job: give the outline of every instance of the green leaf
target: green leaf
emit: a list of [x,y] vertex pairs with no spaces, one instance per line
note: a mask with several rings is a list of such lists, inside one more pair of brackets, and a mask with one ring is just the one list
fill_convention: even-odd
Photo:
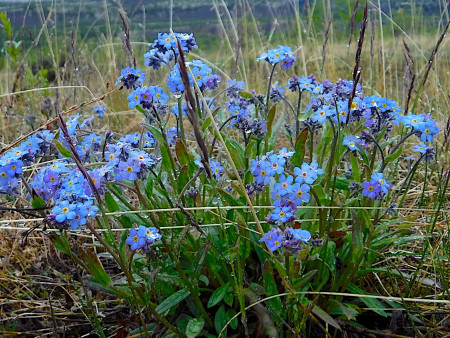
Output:
[[148,177],[145,187],[145,191],[146,189],[147,196],[152,196],[153,194],[154,180],[149,178]]
[[[273,271],[270,265],[265,263],[264,280],[266,296],[268,297],[271,296],[276,295],[279,293],[277,287],[277,285],[274,279],[273,274],[274,276]],[[276,314],[280,315],[282,310],[282,303],[279,297],[277,297],[269,300],[268,301],[269,306],[273,309]]]
[[308,135],[308,128],[304,128],[299,134],[296,140],[295,147],[295,153],[291,159],[291,163],[295,166],[299,166],[302,164],[305,153],[305,146]]
[[385,163],[389,163],[393,162],[397,159],[399,158],[403,151],[402,147],[401,149],[400,147],[397,151],[390,155],[385,158]]
[[160,304],[157,306],[155,310],[160,314],[164,313],[172,307],[178,304],[191,294],[190,293],[189,291],[185,289],[181,289],[173,294],[167,298]]
[[35,196],[32,201],[32,208],[34,209],[38,209],[45,206],[46,204],[44,200],[39,196]]
[[238,169],[242,169],[244,166],[243,161],[244,155],[244,151],[239,143],[234,140],[228,138],[225,142],[228,149],[231,155],[233,161]]
[[119,205],[111,194],[112,193],[107,192],[105,195],[105,203],[109,211],[112,212],[119,211],[120,209]]
[[[227,309],[226,312],[226,316],[227,322],[234,316],[235,316],[237,312],[233,309]],[[230,323],[230,327],[235,330],[237,328],[238,324],[238,321],[236,316]]]
[[352,169],[353,179],[355,182],[360,182],[360,170],[358,164],[357,159],[353,154],[353,152],[350,152],[350,157],[351,165]]
[[50,237],[55,247],[60,251],[67,254],[70,254],[71,251],[69,242],[68,241],[65,233],[57,234],[59,233],[52,233]]
[[205,323],[204,319],[200,317],[201,318],[194,318],[190,319],[188,323],[186,328],[186,332],[185,332],[188,338],[193,338],[200,334],[203,328]]
[[57,148],[60,152],[62,156],[70,158],[72,158],[72,153],[59,142],[60,141],[54,140],[54,143]]
[[360,259],[360,257],[363,253],[363,231],[361,223],[359,218],[355,211],[352,208],[351,213],[353,222],[352,233],[352,252],[351,259],[352,257],[352,262],[356,264]]
[[[386,307],[386,306],[375,298],[358,297],[363,303],[373,311],[376,313],[381,316],[386,317],[390,316],[390,314],[381,309],[387,308]],[[349,284],[348,288],[347,286],[348,291],[357,294],[364,294],[371,295],[371,294],[364,291],[353,284]]]
[[342,176],[338,176],[340,177],[337,177],[335,182],[333,182],[333,187],[338,189],[341,190],[348,191],[350,190],[349,186],[351,182],[351,180],[343,177]]
[[102,264],[97,255],[91,250],[84,250],[81,248],[79,249],[81,258],[86,264],[90,274],[94,277],[97,282],[105,287],[107,287],[110,285],[111,281],[110,277],[104,269]]
[[134,107],[136,108],[135,109],[143,114],[145,114],[146,113],[144,109],[138,105]]
[[245,158],[250,159],[254,158],[256,155],[256,141],[254,140],[250,140],[245,150]]
[[178,193],[182,193],[181,192],[188,182],[189,181],[188,172],[188,166],[186,165],[184,165],[181,169],[179,173],[177,183],[177,187]]
[[231,307],[232,307],[234,299],[234,294],[232,292],[228,292],[224,297],[224,302]]
[[184,143],[179,139],[177,139],[175,147],[175,150],[177,157],[178,160],[181,165],[181,166],[188,165],[191,160],[191,156],[188,152]]
[[[217,333],[219,334],[224,326],[225,326],[227,322],[225,308],[223,304],[218,310],[216,313],[214,321],[214,325]],[[221,337],[226,337],[227,335],[227,330],[226,330],[222,333]]]
[[344,315],[346,320],[351,320],[357,317],[359,313],[359,312],[356,305],[347,303],[342,303],[336,300],[332,299],[331,298],[330,303],[331,305],[329,310],[329,314],[334,315]]
[[243,91],[239,91],[238,94],[242,97],[246,99],[251,99],[253,97],[252,93]]
[[209,300],[207,306],[209,308],[214,306],[220,302],[224,297],[228,291],[231,284],[231,282],[227,282],[227,283],[223,285],[214,291]]
[[273,124],[276,112],[276,105],[273,105],[269,111],[267,117],[267,122],[266,127],[268,131],[267,135],[269,138],[272,134],[273,128]]
[[316,304],[311,311],[327,323],[335,328],[339,330],[341,330],[341,328],[339,324],[325,311],[318,306]]

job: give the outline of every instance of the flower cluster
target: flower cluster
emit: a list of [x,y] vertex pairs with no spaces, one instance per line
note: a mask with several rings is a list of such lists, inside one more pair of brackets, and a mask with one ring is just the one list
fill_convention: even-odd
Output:
[[283,232],[280,228],[272,228],[269,232],[265,233],[263,237],[258,241],[265,242],[268,248],[272,253],[281,247],[284,247],[290,251],[294,253],[299,253],[297,252],[303,249],[302,244],[307,244],[311,239],[311,235],[309,231],[301,229],[295,229],[291,227],[287,227]]
[[[335,83],[326,80],[320,83],[312,76],[295,76],[288,81],[286,87],[293,92],[300,92],[304,91],[313,94],[306,109],[310,116],[302,123],[309,127],[314,126],[313,131],[328,121],[335,124],[342,124],[360,122],[363,126],[361,135],[345,135],[343,143],[351,151],[364,149],[375,145],[376,140],[381,133],[383,138],[387,139],[394,125],[402,124],[412,130],[411,135],[415,135],[420,138],[421,142],[433,142],[435,135],[439,133],[439,128],[429,114],[417,114],[400,115],[401,110],[395,101],[377,95],[363,96],[362,87],[358,83],[355,89],[355,96],[351,98],[353,90],[353,81],[339,80]],[[281,97],[282,93],[278,94],[272,91],[272,95]]]
[[384,177],[384,173],[373,173],[370,181],[362,183],[363,189],[363,196],[369,197],[373,199],[380,199],[387,194],[393,185],[387,182]]
[[[158,33],[158,38],[154,42],[148,52],[144,54],[144,63],[145,65],[154,69],[159,69],[162,64],[167,64],[173,60],[176,54],[178,56],[178,50],[177,43],[172,34],[168,33]],[[198,49],[195,39],[192,34],[180,33],[174,33],[175,37],[179,41],[184,53],[188,53],[194,49]]]
[[[87,217],[95,217],[100,209],[94,204],[96,195],[106,193],[105,183],[126,179],[131,180],[145,177],[146,172],[157,164],[157,160],[146,152],[138,149],[142,137],[142,147],[151,147],[155,142],[150,132],[130,134],[121,138],[118,142],[114,143],[111,133],[107,133],[104,138],[87,130],[94,116],[80,122],[81,115],[77,114],[67,120],[66,125],[71,142],[75,145],[76,155],[82,163],[102,162],[107,161],[104,165],[99,164],[87,172],[89,179],[80,171],[71,158],[59,154],[60,160],[40,168],[30,181],[28,186],[40,197],[54,205],[48,218],[56,227],[76,229],[87,222]],[[40,156],[49,155],[55,135],[49,131],[39,131],[0,158],[0,192],[12,195],[20,193],[20,182],[23,178],[23,166],[32,164]],[[67,148],[67,141],[59,130],[59,143]]]
[[101,118],[104,116],[104,115],[106,111],[106,107],[104,106],[96,106],[94,109],[94,113],[96,113],[100,119]]
[[[193,60],[190,65],[191,67],[193,77],[192,79],[191,73],[188,73],[191,88],[193,87],[193,78],[202,92],[206,90],[211,90],[217,88],[221,80],[221,77],[212,73],[212,69],[208,66],[202,62],[198,60]],[[182,81],[180,71],[177,64],[173,69],[168,76],[167,84],[169,89],[172,93],[179,93],[184,92],[185,88],[184,84]]]
[[123,69],[122,68],[121,74],[118,78],[117,83],[116,81],[116,86],[122,83],[122,85],[128,89],[135,89],[141,86],[142,86],[143,83],[145,79],[145,73],[143,73],[141,69],[136,69],[133,67],[127,67]]
[[268,153],[259,160],[253,159],[250,170],[255,179],[255,183],[261,186],[266,186],[270,184],[272,177],[277,177],[276,183],[273,185],[272,194],[274,210],[272,211],[271,215],[266,218],[270,223],[286,223],[295,220],[295,213],[297,206],[310,201],[310,185],[316,181],[319,175],[323,174],[323,170],[318,168],[318,164],[314,162],[310,164],[304,163],[299,167],[294,167],[293,172],[294,176],[284,174],[287,160],[293,155],[293,152],[288,152],[284,147],[279,154]]
[[4,193],[9,195],[13,195],[19,193],[19,183],[22,177],[23,171],[23,166],[32,164],[36,159],[36,158],[45,154],[49,151],[51,143],[54,137],[54,134],[47,130],[45,131],[40,131],[29,137],[17,147],[14,148],[4,154],[0,159],[0,193]]
[[287,69],[291,67],[296,60],[296,58],[291,48],[292,47],[279,45],[277,49],[271,49],[264,53],[260,55],[257,59],[259,61],[263,60],[273,65],[280,63],[282,68]]
[[155,104],[160,104],[164,105],[167,104],[167,100],[169,97],[160,86],[153,86],[147,87],[143,86],[137,88],[129,94],[127,98],[129,102],[130,109],[134,109],[136,106],[140,106],[141,108],[149,110],[153,108]]
[[[224,171],[223,165],[222,167],[220,163],[221,162],[211,159],[210,157],[209,162],[210,168],[215,179],[219,180],[221,176],[221,175]],[[204,166],[200,159],[200,158],[196,160],[195,161],[195,165],[196,163],[199,168],[204,168]]]
[[126,239],[126,243],[130,246],[131,250],[142,249],[144,252],[149,250],[150,245],[162,237],[159,233],[157,229],[153,227],[146,227],[141,225],[137,228],[132,228],[129,233],[129,235]]

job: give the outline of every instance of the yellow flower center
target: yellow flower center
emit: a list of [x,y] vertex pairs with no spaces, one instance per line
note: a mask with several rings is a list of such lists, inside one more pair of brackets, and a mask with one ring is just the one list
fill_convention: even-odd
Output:
[[66,207],[62,209],[63,214],[64,213],[67,213],[69,210],[70,209]]
[[355,109],[354,110],[358,108],[358,104],[354,102],[352,102],[351,107],[351,109]]
[[281,211],[279,214],[280,217],[284,217],[285,215],[285,213]]
[[126,168],[127,172],[131,173],[133,169],[131,168],[133,167],[129,166]]
[[156,96],[158,99],[161,98],[161,94],[159,93],[157,93]]
[[134,242],[138,242],[139,240],[139,236],[134,236],[133,239]]
[[372,192],[374,189],[374,187],[373,186],[369,186],[368,189],[368,191]]
[[6,177],[6,173],[2,172],[0,175],[2,178]]

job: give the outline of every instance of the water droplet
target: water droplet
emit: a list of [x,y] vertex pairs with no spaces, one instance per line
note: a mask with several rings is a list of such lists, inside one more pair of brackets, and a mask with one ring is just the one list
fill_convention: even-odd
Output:
[[345,46],[348,48],[351,46],[348,44]]

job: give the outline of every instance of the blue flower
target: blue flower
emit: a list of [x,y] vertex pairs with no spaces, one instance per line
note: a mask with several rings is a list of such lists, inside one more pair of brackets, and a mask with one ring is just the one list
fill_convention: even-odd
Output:
[[358,145],[358,141],[356,137],[357,136],[351,135],[344,137],[343,144],[345,145],[352,151],[358,150],[357,143]]
[[162,88],[158,86],[153,86],[149,87],[151,95],[153,99],[153,101],[159,103],[163,104],[167,104],[167,99],[169,98],[168,94],[166,94]]
[[434,120],[428,120],[418,126],[419,131],[422,132],[421,137],[422,138],[420,138],[422,142],[433,142],[434,138],[434,134],[435,135],[439,133],[439,127],[437,126],[436,125]]
[[295,183],[292,187],[292,191],[289,197],[291,200],[295,201],[296,204],[299,205],[305,202],[309,202],[310,198],[310,194],[308,192],[310,191],[310,187],[306,184]]
[[[255,179],[256,183],[261,184],[267,185],[270,183],[270,179],[275,173],[276,172],[271,169],[270,163],[265,161],[261,161],[259,164],[254,167],[253,168],[253,172],[252,172],[255,177]],[[257,173],[256,175],[254,174]]]
[[293,218],[293,214],[290,208],[288,207],[283,207],[281,208],[276,208],[273,210],[271,219],[274,221],[280,221],[284,223],[286,223],[292,216]]
[[158,232],[158,231],[155,227],[151,227],[139,226],[137,234],[138,234],[138,236],[145,239],[147,243],[151,243],[155,241],[160,239],[162,237]]
[[98,106],[94,108],[94,112],[99,115],[97,116],[100,118],[102,118],[103,117],[106,111],[106,107],[104,106]]
[[75,211],[76,215],[72,221],[70,223],[70,227],[72,230],[76,230],[80,225],[84,225],[87,221],[86,216],[90,215],[89,214],[89,211],[83,203],[78,203],[74,211]]
[[268,248],[271,252],[273,252],[282,246],[282,231],[278,228],[274,228],[265,234],[259,241],[261,242],[265,242]]
[[172,146],[176,144],[176,140],[178,139],[178,132],[176,127],[172,127],[167,130],[166,134],[168,138],[168,142],[170,146]]
[[311,92],[314,90],[314,79],[311,77],[302,76],[299,80],[299,88],[303,90],[305,90]]
[[284,147],[279,151],[278,155],[282,157],[289,158],[291,158],[295,153],[295,151],[294,150],[290,151],[287,150],[286,147]]
[[137,179],[140,172],[140,168],[139,164],[138,164],[131,160],[131,161],[124,162],[120,162],[116,170],[115,169],[116,175],[116,180],[120,180],[127,179],[133,181]]
[[419,145],[415,145],[413,150],[420,153],[425,154],[428,148],[428,146],[423,143]]
[[302,168],[295,167],[294,170],[294,174],[297,176],[295,180],[296,182],[301,184],[303,183],[312,184],[318,177],[318,169],[315,169],[305,163],[303,163],[301,167]]
[[[175,65],[172,71],[169,73],[167,82],[170,92],[175,93],[177,93],[184,92],[185,88],[184,84],[183,84],[178,66],[179,65]],[[188,76],[190,81],[191,87],[192,85],[192,81],[190,73],[188,73]]]
[[141,86],[145,78],[145,73],[143,73],[141,69],[135,69],[132,67],[127,67],[122,70],[120,75],[115,85],[117,86],[121,81],[123,85],[128,89],[135,89]]
[[283,173],[279,178],[279,183],[275,183],[274,186],[274,191],[276,191],[280,196],[284,196],[292,192],[292,188],[293,176],[290,175],[286,177]]
[[271,155],[269,158],[270,166],[273,171],[278,174],[282,174],[284,171],[284,166],[286,162],[286,161],[284,158],[277,155]]
[[278,48],[269,50],[265,53],[262,53],[257,59],[257,61],[266,61],[271,64],[274,65],[281,62],[281,66],[286,70],[292,66],[296,59],[291,48],[288,46],[281,46],[281,44]]
[[379,183],[381,190],[384,194],[387,194],[389,190],[394,186],[385,180],[384,175],[383,173],[373,173],[371,176],[371,180],[377,181]]
[[362,183],[363,189],[363,196],[369,197],[373,199],[375,199],[380,195],[381,191],[381,186],[378,181],[372,179],[368,182],[364,182]]
[[313,116],[311,117],[312,121],[317,122],[323,123],[326,121],[327,117],[332,116],[336,113],[334,107],[332,107],[328,105],[324,105],[316,110]]
[[139,235],[138,230],[139,229],[134,228],[130,230],[129,235],[126,239],[126,243],[131,246],[131,249],[134,250],[138,249],[142,247],[143,247],[146,242],[146,237],[142,236]]
[[219,161],[215,161],[210,159],[210,167],[213,174],[216,179],[220,179],[221,172],[222,174],[224,170],[224,169],[220,164],[220,162]]
[[296,239],[305,242],[303,243],[308,243],[311,238],[311,234],[309,231],[301,229],[294,229],[290,227],[288,227],[287,230],[293,235],[294,239]]
[[71,221],[75,218],[76,214],[75,209],[77,205],[64,200],[65,201],[62,201],[58,204],[52,209],[52,213],[56,215],[55,220],[60,223],[65,222]]
[[129,94],[127,98],[129,102],[128,106],[129,106],[130,109],[134,109],[136,106],[140,104],[141,100],[140,93],[141,89],[139,88],[136,89]]

